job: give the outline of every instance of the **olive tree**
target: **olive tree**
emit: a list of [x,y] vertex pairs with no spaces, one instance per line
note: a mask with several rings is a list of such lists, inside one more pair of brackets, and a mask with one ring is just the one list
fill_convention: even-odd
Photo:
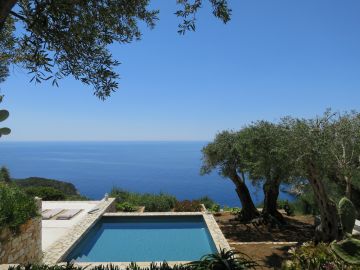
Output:
[[341,114],[340,112],[333,115],[330,127],[331,131],[330,136],[331,144],[329,145],[335,164],[336,169],[334,173],[330,178],[336,182],[336,183],[345,185],[345,194],[351,201],[352,197],[352,188],[354,179],[360,171],[360,114],[354,111],[353,112]]
[[241,202],[242,208],[240,216],[243,221],[249,221],[259,215],[251,197],[251,195],[245,181],[245,166],[243,153],[245,145],[240,143],[244,140],[241,139],[242,134],[238,132],[224,131],[216,135],[214,141],[210,143],[202,149],[203,157],[202,159],[203,163],[201,170],[201,174],[208,174],[215,170],[222,176],[229,179],[234,183],[236,192]]
[[[117,89],[119,76],[114,69],[120,63],[114,59],[107,47],[113,43],[130,43],[141,38],[140,21],[152,29],[159,18],[159,11],[150,7],[151,0],[66,0],[61,1],[51,0],[0,0],[0,83],[9,75],[9,65],[18,65],[33,75],[32,81],[38,82],[50,80],[53,84],[57,85],[59,79],[71,75],[77,80],[94,87],[94,94],[103,100]],[[179,33],[183,34],[187,31],[195,31],[196,14],[203,4],[204,0],[177,0],[180,9],[174,14],[180,18]],[[226,0],[209,0],[214,15],[225,23],[229,21],[231,11]]]
[[298,119],[288,118],[284,120],[284,124],[291,130],[291,138],[288,144],[288,150],[294,154],[296,164],[303,177],[309,181],[314,192],[316,200],[321,216],[321,223],[316,229],[316,241],[322,241],[329,242],[342,237],[342,233],[339,229],[339,218],[336,205],[330,198],[326,189],[325,182],[328,178],[330,173],[337,169],[335,160],[331,150],[332,136],[331,120],[332,116],[331,112],[326,112],[324,116],[313,119]]
[[[269,215],[274,217],[281,221],[283,220],[283,216],[277,210],[277,201],[279,194],[280,184],[283,182],[289,182],[295,174],[294,166],[294,162],[289,156],[291,153],[287,150],[287,146],[289,138],[289,130],[284,127],[283,125],[271,123],[266,121],[258,121],[239,131],[243,134],[241,144],[239,144],[243,151],[245,167],[252,181],[258,181],[263,182],[264,202],[263,213],[265,217]],[[245,147],[240,145],[245,143]]]

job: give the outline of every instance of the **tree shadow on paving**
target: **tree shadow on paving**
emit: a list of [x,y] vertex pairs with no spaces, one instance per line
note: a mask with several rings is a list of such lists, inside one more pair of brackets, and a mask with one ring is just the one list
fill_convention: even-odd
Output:
[[303,242],[311,240],[314,234],[314,226],[309,223],[309,216],[304,221],[299,217],[285,217],[287,224],[277,227],[273,227],[266,225],[260,225],[256,226],[252,224],[244,224],[236,220],[234,215],[225,214],[221,216],[215,217],[223,233],[228,240],[236,242],[265,242],[269,241],[274,242]]

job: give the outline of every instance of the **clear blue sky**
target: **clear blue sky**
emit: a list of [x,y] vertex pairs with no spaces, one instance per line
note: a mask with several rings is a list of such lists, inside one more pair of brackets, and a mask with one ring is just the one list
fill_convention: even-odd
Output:
[[187,140],[211,140],[216,132],[225,129],[237,129],[252,121],[261,119],[276,120],[285,115],[308,117],[320,114],[328,107],[338,110],[360,109],[360,0],[340,0],[236,0],[230,1],[233,9],[232,21],[226,25],[213,18],[209,8],[205,7],[200,13],[196,32],[181,36],[176,33],[178,20],[173,14],[176,9],[175,0],[157,0],[152,5],[161,9],[160,20],[154,30],[144,29],[142,41],[126,45],[114,44],[111,48],[115,58],[123,63],[118,69],[121,77],[119,90],[104,103],[92,95],[92,89],[70,78],[62,81],[59,88],[53,87],[49,84],[33,85],[25,71],[14,69],[7,81],[1,85],[2,91],[7,97],[1,106],[10,109],[11,118],[4,123],[14,131],[6,140]]

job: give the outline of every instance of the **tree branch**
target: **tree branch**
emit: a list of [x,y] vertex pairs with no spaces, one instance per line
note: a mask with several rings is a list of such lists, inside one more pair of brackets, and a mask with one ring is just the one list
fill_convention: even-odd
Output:
[[11,11],[13,7],[14,7],[17,2],[17,0],[0,0],[0,30],[1,32],[5,24],[5,22]]
[[26,18],[12,11],[10,11],[10,14],[19,19],[23,21],[26,21]]

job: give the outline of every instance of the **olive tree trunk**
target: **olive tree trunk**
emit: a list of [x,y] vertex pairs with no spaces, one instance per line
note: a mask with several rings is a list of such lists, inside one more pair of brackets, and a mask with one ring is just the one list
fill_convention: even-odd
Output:
[[321,218],[321,222],[316,229],[315,237],[315,241],[318,242],[322,241],[325,242],[330,242],[334,240],[339,240],[342,236],[342,232],[339,228],[339,217],[336,205],[328,196],[321,178],[316,171],[314,166],[310,166],[309,171],[309,181],[314,191],[317,203],[319,207]]
[[242,209],[240,213],[241,220],[245,222],[247,222],[259,216],[259,213],[254,204],[252,199],[248,188],[243,179],[240,177],[235,173],[231,178],[231,179],[234,183],[236,187],[236,191],[242,205]]
[[278,180],[266,180],[263,186],[264,196],[264,206],[262,212],[264,216],[268,216],[269,215],[279,220],[279,221],[283,221],[284,220],[282,215],[277,209],[277,201],[279,194],[280,182],[282,181]]

